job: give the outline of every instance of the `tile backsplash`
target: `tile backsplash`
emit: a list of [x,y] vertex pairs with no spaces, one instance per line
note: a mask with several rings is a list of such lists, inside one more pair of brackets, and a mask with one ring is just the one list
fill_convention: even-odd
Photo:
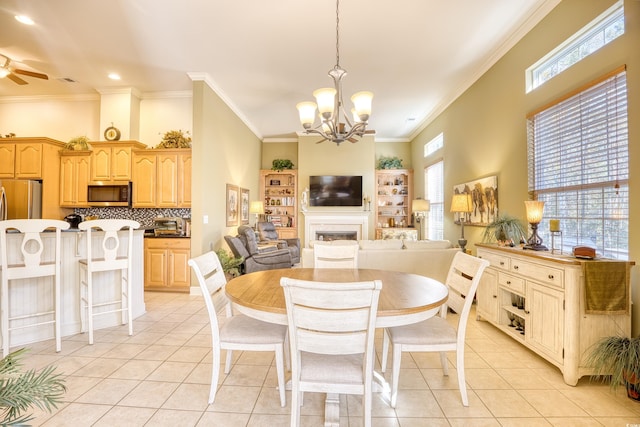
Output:
[[191,218],[191,209],[186,208],[174,209],[160,209],[156,208],[150,209],[136,209],[124,207],[104,207],[102,208],[75,208],[74,213],[84,216],[91,215],[95,215],[102,219],[132,219],[140,222],[142,228],[150,228],[154,226],[153,219],[158,216],[169,217],[174,217]]

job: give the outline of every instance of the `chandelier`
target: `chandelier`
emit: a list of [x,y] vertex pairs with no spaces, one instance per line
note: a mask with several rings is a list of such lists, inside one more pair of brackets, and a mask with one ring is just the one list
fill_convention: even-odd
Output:
[[[365,134],[374,132],[366,130],[367,122],[371,113],[371,105],[373,93],[366,91],[358,92],[351,97],[354,107],[351,111],[352,118],[350,119],[343,102],[342,95],[342,78],[346,76],[348,72],[340,67],[339,40],[339,0],[336,0],[336,65],[327,73],[333,80],[334,88],[322,88],[312,92],[317,102],[301,102],[296,105],[299,112],[300,120],[306,134],[318,134],[324,138],[320,141],[330,140],[338,145],[346,140],[354,143],[358,140],[354,137],[361,137]],[[315,126],[316,108],[319,113],[320,123]]]

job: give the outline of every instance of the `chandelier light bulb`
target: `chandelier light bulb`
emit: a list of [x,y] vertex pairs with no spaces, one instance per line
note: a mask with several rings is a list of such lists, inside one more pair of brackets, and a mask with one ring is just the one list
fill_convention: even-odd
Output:
[[315,120],[316,108],[316,104],[312,102],[299,102],[296,106],[299,112],[300,121],[304,128],[306,129],[310,128],[313,124]]
[[316,98],[318,110],[324,119],[329,119],[332,117],[335,104],[335,96],[338,91],[334,88],[321,88],[313,92],[313,96]]

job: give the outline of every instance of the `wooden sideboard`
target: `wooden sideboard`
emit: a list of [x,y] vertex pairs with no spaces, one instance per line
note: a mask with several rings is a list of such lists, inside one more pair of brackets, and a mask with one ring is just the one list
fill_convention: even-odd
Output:
[[[582,263],[599,261],[583,261],[567,255],[554,255],[549,252],[540,252],[493,245],[477,244],[477,256],[490,261],[490,267],[485,270],[477,292],[477,317],[489,322],[560,369],[567,384],[576,385],[579,378],[592,373],[585,361],[591,346],[602,337],[612,335],[631,336],[631,318],[630,311],[626,314],[586,314],[585,309],[585,284]],[[632,301],[629,296],[629,308]],[[627,262],[631,267],[634,262]]]

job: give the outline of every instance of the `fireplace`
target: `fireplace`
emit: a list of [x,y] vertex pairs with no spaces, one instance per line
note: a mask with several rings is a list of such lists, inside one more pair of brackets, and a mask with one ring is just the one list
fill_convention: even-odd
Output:
[[305,247],[310,247],[310,241],[315,240],[364,240],[368,239],[369,227],[368,223],[369,211],[342,211],[338,212],[322,211],[307,211],[303,212],[305,225],[304,244]]
[[315,236],[315,240],[325,241],[340,240],[357,240],[357,231],[316,231]]

